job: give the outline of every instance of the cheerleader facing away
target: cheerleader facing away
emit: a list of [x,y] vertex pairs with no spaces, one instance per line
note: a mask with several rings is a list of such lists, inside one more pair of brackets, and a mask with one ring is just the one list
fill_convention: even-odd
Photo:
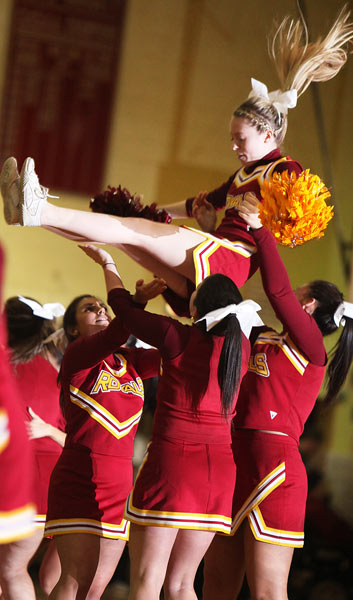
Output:
[[[129,535],[129,524],[124,517],[124,505],[132,486],[132,464],[133,442],[142,411],[144,395],[142,379],[158,375],[160,362],[159,351],[121,347],[130,335],[121,318],[117,316],[112,320],[104,302],[92,295],[86,294],[74,299],[66,310],[63,324],[69,343],[65,351],[59,375],[67,435],[62,453],[52,473],[49,486],[47,519],[44,534],[55,538],[61,565],[61,576],[49,597],[56,600],[98,600],[112,577]],[[140,285],[135,298],[145,301],[163,289],[164,283],[156,280],[150,284]],[[113,312],[118,313],[113,290],[108,296]],[[105,264],[104,273],[111,266]]]
[[[0,393],[0,480],[1,484],[0,499],[0,595],[8,600],[35,600],[35,593],[33,583],[27,570],[29,552],[33,545],[33,537],[35,530],[35,516],[36,508],[34,502],[33,479],[33,456],[25,427],[19,392],[12,368],[9,363],[9,354],[6,344],[6,333],[5,322],[1,315],[0,324],[0,376],[1,380]],[[0,293],[2,289],[3,264],[4,256],[0,246]]]
[[250,347],[248,338],[253,321],[262,323],[256,313],[260,306],[250,300],[243,302],[240,293],[231,279],[221,274],[214,274],[205,279],[191,296],[189,308],[195,323],[191,326],[185,325],[174,319],[135,308],[115,269],[109,254],[101,248],[88,245],[81,248],[106,270],[111,269],[111,288],[114,292],[118,311],[126,325],[136,337],[159,349],[162,359],[152,437],[147,454],[138,474],[134,487],[126,502],[125,515],[131,522],[129,546],[131,569],[130,600],[158,600],[163,583],[166,599],[196,598],[193,585],[197,568],[216,532],[230,533],[232,500],[236,472],[231,446],[230,420],[234,414],[239,383],[247,368]]
[[297,174],[303,170],[299,163],[281,154],[280,146],[284,139],[287,127],[287,111],[296,105],[297,99],[307,88],[312,81],[326,81],[335,76],[347,60],[346,45],[353,39],[353,24],[348,22],[349,12],[344,8],[325,37],[309,44],[307,31],[302,22],[285,18],[272,38],[271,53],[280,81],[280,89],[269,93],[263,83],[253,80],[250,95],[233,113],[230,123],[231,144],[242,166],[226,182],[214,191],[168,207],[174,217],[196,216],[200,206],[214,206],[218,209],[226,207],[225,217],[213,235],[195,229],[129,217],[117,217],[105,214],[92,214],[56,206],[47,202],[48,190],[39,183],[33,159],[26,158],[19,176],[16,160],[12,157],[5,161],[0,177],[0,185],[4,203],[4,215],[8,224],[20,223],[25,226],[42,226],[70,239],[91,240],[120,247],[145,268],[165,279],[170,289],[169,302],[178,313],[186,312],[185,303],[194,288],[209,274],[219,272],[229,276],[240,288],[258,267],[256,245],[238,211],[246,194],[251,191],[261,200],[260,189],[262,182],[274,173],[286,170]]
[[[283,325],[283,333],[278,333],[266,326],[254,331],[249,368],[242,382],[237,408],[237,414],[233,422],[233,449],[237,470],[237,476],[233,502],[232,537],[216,536],[205,558],[204,600],[235,600],[238,596],[245,572],[252,598],[269,598],[279,600],[287,600],[287,582],[294,549],[304,545],[304,522],[307,492],[307,476],[298,448],[300,435],[317,399],[326,369],[328,377],[325,404],[334,401],[343,385],[353,358],[353,304],[344,301],[342,294],[333,283],[317,280],[300,287],[294,293],[271,232],[261,226],[257,210],[257,198],[249,196],[242,207],[241,216],[251,228],[257,245],[263,285],[277,317]],[[338,330],[340,325],[344,327],[328,363],[323,337]]]
[[[36,523],[36,531],[27,544],[27,558],[24,551],[18,548],[22,560],[27,560],[27,566],[42,541],[47,510],[47,499],[50,475],[61,452],[65,439],[65,422],[59,405],[59,389],[57,383],[57,377],[60,365],[61,354],[55,341],[60,337],[60,330],[57,330],[56,319],[64,313],[64,307],[57,303],[42,304],[31,298],[18,296],[6,299],[4,310],[10,352],[9,359],[13,368],[19,391],[23,419],[31,439],[30,443],[34,457],[33,481],[34,499],[37,508]],[[41,562],[39,577],[42,588],[48,595],[60,576],[60,565],[54,542],[50,541]],[[14,548],[12,561],[7,568],[13,571],[13,577],[16,576],[18,558]]]
[[38,544],[35,532],[35,518],[36,508],[34,502],[33,479],[33,457],[24,422],[21,402],[16,383],[8,358],[7,352],[1,346],[0,351],[0,371],[1,379],[0,404],[0,479],[1,483],[0,504],[0,597],[9,600],[16,600],[20,598],[24,600],[35,600],[35,592],[33,583],[27,569],[29,560]]

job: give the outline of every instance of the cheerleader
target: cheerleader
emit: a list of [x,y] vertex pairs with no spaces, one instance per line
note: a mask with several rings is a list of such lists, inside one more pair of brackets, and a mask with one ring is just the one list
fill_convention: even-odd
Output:
[[26,431],[21,406],[20,398],[6,352],[1,347],[0,352],[1,392],[0,397],[0,479],[1,483],[0,504],[0,577],[1,597],[7,600],[16,600],[20,598],[24,600],[35,600],[35,593],[32,581],[27,570],[28,562],[38,544],[35,533],[35,516],[36,508],[34,503],[33,482],[33,458]]
[[[74,299],[65,312],[63,326],[69,342],[63,358],[60,374],[61,389],[67,436],[63,450],[50,479],[45,535],[54,537],[61,564],[61,577],[49,597],[56,600],[72,600],[77,599],[98,600],[113,575],[129,535],[129,524],[124,517],[124,505],[132,486],[132,464],[133,442],[142,411],[144,393],[141,379],[155,376],[159,369],[159,351],[152,349],[121,348],[129,334],[120,317],[110,318],[105,302],[87,293]],[[140,285],[135,296],[141,299],[154,296],[155,285],[159,294],[164,282],[156,280],[149,286]],[[117,304],[113,290],[109,296],[110,304],[116,315]],[[105,274],[112,265],[104,264]]]
[[[8,358],[8,353],[5,342],[6,334],[3,320],[1,317],[0,328],[0,376],[1,380],[0,393],[0,479],[1,483],[0,500],[0,578],[1,596],[9,600],[35,600],[35,593],[32,581],[27,570],[28,561],[33,545],[33,539],[35,528],[35,508],[32,482],[33,470],[33,458],[25,427],[18,388]],[[0,290],[3,270],[3,253],[0,246]]]
[[[198,566],[216,532],[229,533],[235,468],[231,447],[230,423],[234,413],[239,382],[246,371],[249,354],[248,336],[259,306],[251,301],[242,302],[241,296],[234,283],[223,274],[215,274],[205,279],[191,296],[189,308],[195,322],[191,327],[173,319],[134,308],[129,294],[124,288],[113,265],[109,265],[119,313],[134,335],[160,350],[162,361],[151,442],[133,489],[127,500],[124,516],[131,521],[129,548],[131,568],[130,599],[158,600],[164,580],[167,598],[180,598],[180,588],[191,599],[196,597],[193,587],[194,577]],[[103,267],[113,259],[106,252],[93,246],[85,246],[84,251]]]
[[[262,226],[256,209],[257,199],[249,197],[242,207],[241,216],[251,228],[256,241],[264,289],[284,329],[281,334],[265,326],[254,335],[248,371],[242,383],[233,430],[233,448],[237,471],[237,479],[234,493],[233,508],[232,538],[217,536],[205,559],[204,599],[233,600],[238,597],[245,571],[252,598],[273,598],[287,600],[287,582],[294,548],[302,548],[304,541],[304,522],[307,491],[307,476],[298,448],[300,435],[318,397],[326,369],[327,371],[327,391],[324,403],[328,404],[336,398],[346,378],[353,356],[353,304],[345,302],[341,293],[334,284],[324,281],[314,281],[292,291],[287,273],[279,255],[272,234]],[[336,331],[341,325],[343,329],[328,363],[323,337]]]
[[[8,334],[8,343],[10,350],[10,360],[19,388],[22,410],[22,418],[27,428],[34,457],[33,489],[35,503],[37,507],[36,524],[36,531],[27,545],[27,564],[34,555],[43,539],[44,525],[46,519],[49,478],[64,445],[65,435],[65,424],[59,403],[59,389],[57,383],[57,377],[60,364],[61,354],[55,341],[60,337],[60,332],[56,327],[56,318],[62,315],[65,309],[61,304],[53,303],[42,305],[33,299],[19,296],[7,299],[4,310]],[[48,595],[60,576],[60,564],[54,544],[49,543],[42,561],[39,574],[42,589]],[[16,556],[14,556],[14,569],[16,562]]]
[[219,272],[229,276],[240,288],[258,267],[256,245],[238,211],[247,192],[254,192],[261,200],[260,189],[263,181],[276,172],[285,170],[299,174],[303,167],[296,161],[282,155],[280,148],[286,134],[288,110],[296,106],[297,99],[312,81],[325,81],[335,76],[346,62],[347,56],[345,45],[353,38],[353,24],[348,22],[349,12],[343,9],[325,38],[309,43],[306,27],[300,22],[284,19],[273,37],[271,53],[280,79],[280,89],[269,93],[265,84],[253,79],[249,97],[234,111],[230,123],[230,131],[232,147],[242,166],[217,190],[168,208],[174,217],[186,217],[196,213],[199,206],[207,202],[218,209],[226,207],[225,217],[217,230],[212,235],[195,229],[140,219],[88,213],[55,206],[47,202],[48,189],[40,185],[32,158],[26,158],[19,176],[14,158],[8,158],[3,167],[0,182],[4,203],[4,215],[7,223],[19,223],[25,226],[42,226],[71,239],[92,240],[121,247],[144,267],[166,280],[170,290],[169,301],[177,312],[186,314],[185,299],[187,305],[192,290],[210,273]]

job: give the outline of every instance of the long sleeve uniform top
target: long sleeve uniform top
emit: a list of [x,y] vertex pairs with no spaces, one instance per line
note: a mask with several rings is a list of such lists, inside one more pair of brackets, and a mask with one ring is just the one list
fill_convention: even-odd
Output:
[[[122,348],[121,346],[127,339],[128,333],[120,317],[115,317],[107,328],[93,335],[79,338],[68,345],[65,352],[62,365],[62,388],[63,386],[67,437],[65,447],[79,447],[106,455],[133,457],[133,440],[142,411],[144,395],[142,379],[157,375],[159,371],[160,357],[158,350],[152,349]],[[114,295],[110,295],[111,306],[117,315]]]
[[[224,338],[203,333],[199,327],[185,325],[174,319],[160,315],[153,314],[133,306],[130,294],[121,288],[110,291],[108,302],[117,301],[119,313],[126,325],[136,337],[158,348],[162,358],[161,372],[158,385],[156,409],[152,437],[166,436],[181,440],[197,443],[227,443],[230,439],[230,421],[226,420],[221,411],[221,398],[217,375],[219,359]],[[241,376],[245,375],[250,352],[250,341],[242,334],[242,355]],[[232,415],[235,415],[236,397],[232,407]],[[194,404],[198,405],[196,412],[192,408]]]
[[284,329],[280,334],[269,328],[262,328],[251,350],[248,372],[242,382],[237,407],[237,414],[234,420],[234,427],[244,429],[261,429],[284,432],[298,441],[305,423],[316,401],[323,380],[327,359],[322,335],[313,317],[305,312],[293,292],[288,275],[276,247],[275,241],[271,233],[265,227],[252,232],[257,245],[261,272],[264,288],[278,319],[282,322]]

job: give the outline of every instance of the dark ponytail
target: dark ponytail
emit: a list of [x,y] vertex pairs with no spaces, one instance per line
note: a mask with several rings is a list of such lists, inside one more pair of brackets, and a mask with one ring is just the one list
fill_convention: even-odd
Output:
[[340,337],[330,354],[330,360],[327,371],[327,391],[324,400],[325,404],[330,404],[336,399],[339,392],[345,381],[353,359],[353,319],[344,316],[345,324]]
[[[242,346],[241,331],[239,322],[235,315],[229,315],[208,332],[211,335],[224,336],[224,340],[220,356],[218,368],[218,381],[221,392],[221,401],[223,414],[228,417],[231,412],[231,408],[239,387],[242,359]],[[213,274],[205,279],[197,292],[194,302],[198,312],[198,318],[200,319],[208,313],[219,308],[227,306],[231,304],[237,304],[242,301],[242,297],[237,287],[229,277],[221,274]],[[204,326],[204,322],[200,321],[200,326]]]
[[[326,394],[323,401],[327,405],[331,404],[337,397],[345,381],[353,359],[353,319],[347,317],[343,317],[345,321],[344,327],[339,339],[330,353],[328,366],[326,376]],[[317,280],[310,283],[308,287],[308,292],[311,297],[317,299],[318,305],[313,314],[313,316],[324,337],[337,330],[338,328],[334,320],[334,315],[338,307],[343,301],[343,295],[334,284],[325,281]]]
[[234,399],[239,387],[242,359],[242,350],[241,331],[239,322],[235,315],[230,315],[224,319],[222,323],[215,327],[214,335],[224,335],[225,339],[223,344],[218,367],[218,381],[221,391],[222,410],[225,416],[229,416]]

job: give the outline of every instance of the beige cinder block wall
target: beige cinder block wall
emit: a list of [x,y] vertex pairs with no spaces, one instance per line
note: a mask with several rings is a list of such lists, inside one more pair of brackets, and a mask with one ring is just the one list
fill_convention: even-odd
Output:
[[[128,0],[126,22],[104,185],[121,183],[133,192],[143,193],[146,202],[170,202],[222,183],[239,166],[230,147],[228,125],[231,112],[249,93],[251,76],[265,82],[271,90],[278,87],[275,71],[266,55],[266,39],[274,18],[280,19],[287,14],[296,15],[296,0],[271,0],[265,3],[255,0],[245,3],[237,0]],[[297,249],[281,251],[294,286],[316,278],[330,279],[346,290],[336,234],[340,228],[346,240],[351,240],[352,225],[351,183],[352,161],[351,154],[353,100],[352,96],[353,62],[352,56],[341,74],[331,81],[318,86],[335,185],[336,223],[331,223],[324,238]],[[57,300],[67,304],[74,295],[87,291],[105,295],[100,270],[79,252],[73,243],[42,230],[7,227],[0,216],[0,237],[7,250],[7,270],[4,296],[21,293],[36,297],[43,302]],[[312,93],[309,89],[299,100],[297,108],[290,112],[285,151],[317,174],[324,176],[324,165],[315,116]],[[352,425],[352,387],[346,386],[347,401],[334,411],[330,441],[331,455],[351,459],[353,448]],[[307,0],[308,20],[313,36],[325,32],[340,7],[336,0]],[[2,0],[0,18],[0,91],[3,87],[12,0]],[[116,249],[114,253],[127,286],[131,288],[138,277],[147,275]],[[88,211],[88,199],[62,194],[59,203]],[[246,286],[244,294],[262,297],[258,279]],[[162,313],[165,305],[156,300],[152,306]]]

